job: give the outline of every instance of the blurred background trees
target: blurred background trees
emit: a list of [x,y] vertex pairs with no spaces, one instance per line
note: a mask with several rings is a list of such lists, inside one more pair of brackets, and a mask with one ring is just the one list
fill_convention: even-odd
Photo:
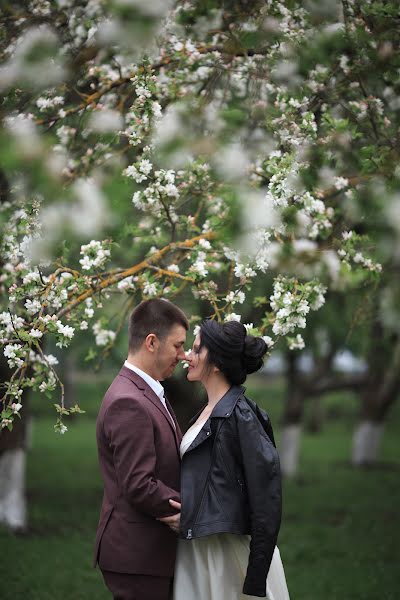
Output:
[[[33,406],[48,397],[57,404],[56,431],[63,434],[69,425],[64,419],[85,408],[85,397],[72,389],[75,371],[88,373],[94,365],[111,378],[126,354],[126,316],[141,299],[160,295],[182,305],[194,326],[204,318],[241,318],[251,333],[265,335],[273,358],[281,356],[285,393],[280,408],[282,426],[280,450],[285,475],[298,474],[305,413],[313,430],[324,432],[324,396],[332,391],[347,390],[356,396],[360,408],[349,458],[355,466],[376,463],[387,417],[400,392],[399,301],[400,222],[399,167],[399,9],[396,1],[339,0],[321,3],[271,0],[260,2],[205,0],[170,3],[161,1],[33,0],[26,2],[3,2],[0,37],[1,66],[0,201],[1,237],[0,334],[5,353],[1,358],[2,404],[0,443],[0,519],[15,529],[26,528],[24,482],[28,424],[28,395]],[[189,404],[183,376],[172,392],[183,424],[196,408]],[[340,372],[337,360],[351,352],[350,372]],[[362,366],[355,371],[353,358]]]

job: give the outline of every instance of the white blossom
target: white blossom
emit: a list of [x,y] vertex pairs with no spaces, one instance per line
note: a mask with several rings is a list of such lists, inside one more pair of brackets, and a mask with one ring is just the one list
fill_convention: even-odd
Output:
[[110,255],[110,250],[104,247],[104,245],[102,242],[91,240],[90,244],[82,245],[80,253],[84,257],[79,261],[81,265],[83,270],[90,270],[93,268],[99,268],[103,267]]
[[93,325],[93,331],[95,335],[95,339],[96,345],[101,346],[105,346],[109,343],[112,343],[116,337],[116,332],[102,328],[100,320]]
[[245,294],[243,291],[239,290],[237,291],[232,291],[228,293],[225,297],[226,302],[228,302],[233,305],[237,303],[242,304],[245,300]]
[[269,336],[262,336],[262,338],[266,344],[268,348],[272,348],[274,344],[274,343],[273,339]]
[[57,320],[55,324],[59,335],[62,336],[58,341],[56,344],[59,347],[67,346],[69,341],[74,336],[75,328],[71,327],[72,326],[65,325],[59,320]]
[[234,272],[235,276],[245,281],[252,278],[256,276],[256,272],[251,266],[240,263],[237,263],[234,268]]
[[349,185],[349,181],[347,178],[341,177],[340,178],[339,176],[334,178],[334,185],[337,190],[341,190],[345,188]]
[[4,355],[8,360],[8,364],[10,368],[20,367],[24,364],[24,360],[18,355],[22,349],[22,346],[19,344],[8,344],[4,349]]
[[173,263],[168,266],[167,265],[167,270],[175,273],[179,273],[179,266],[177,264]]
[[48,355],[44,355],[44,357],[46,361],[48,364],[53,366],[58,364],[59,361],[58,360],[55,356],[51,354],[46,354]]
[[43,332],[35,328],[32,328],[29,332],[29,336],[33,339],[39,339],[43,336]]
[[200,245],[203,249],[207,250],[211,249],[211,244],[208,239],[201,238],[199,241],[199,247]]
[[24,326],[24,322],[23,318],[14,314],[10,314],[9,312],[0,312],[0,323],[5,329],[5,333],[9,335],[14,333],[14,329],[18,330]]
[[138,168],[140,172],[147,176],[148,175],[149,175],[153,167],[152,163],[147,159],[142,159],[139,163]]
[[91,318],[94,316],[93,301],[93,299],[89,297],[85,301],[85,306],[84,313],[86,317],[90,319]]
[[133,276],[129,276],[122,280],[117,283],[117,288],[121,290],[125,290],[134,289],[135,287],[135,279]]
[[23,280],[23,285],[28,285],[31,283],[39,283],[40,281],[40,276],[38,272],[36,271],[31,271],[24,275]]
[[304,340],[300,334],[297,334],[295,338],[288,338],[288,346],[290,350],[300,350],[304,348],[305,344]]
[[190,268],[190,271],[197,273],[200,277],[204,277],[208,274],[208,270],[206,260],[206,253],[202,251],[200,251],[197,256]]
[[143,293],[145,296],[152,297],[156,296],[158,291],[157,289],[157,285],[154,283],[146,281],[143,287]]
[[36,104],[40,111],[43,111],[49,108],[53,108],[58,105],[62,105],[64,102],[64,97],[60,96],[56,96],[52,98],[45,98],[41,97],[37,99]]
[[230,313],[225,316],[225,321],[227,322],[232,321],[236,321],[240,322],[241,320],[241,315],[233,313]]
[[47,391],[52,391],[54,388],[56,384],[56,379],[54,374],[51,370],[48,375],[48,380],[46,381],[42,381],[40,385],[39,386],[39,390],[43,393]]

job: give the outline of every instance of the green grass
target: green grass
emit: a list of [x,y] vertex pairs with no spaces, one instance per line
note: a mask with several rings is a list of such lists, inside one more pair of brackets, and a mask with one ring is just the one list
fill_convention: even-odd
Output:
[[33,428],[33,447],[29,454],[28,469],[28,490],[30,530],[27,536],[14,536],[2,531],[0,537],[3,559],[0,563],[0,599],[5,600],[17,599],[36,600],[107,600],[109,596],[104,587],[100,572],[91,567],[92,551],[102,493],[102,487],[99,475],[95,445],[95,422],[84,417],[70,425],[68,433],[63,436],[56,435],[53,430],[54,419],[45,418],[36,421]]
[[[400,586],[398,567],[400,522],[398,511],[400,505],[398,440],[399,430],[399,406],[391,415],[383,443],[381,468],[354,470],[348,463],[352,429],[355,423],[357,406],[354,398],[336,395],[327,398],[324,404],[328,416],[320,435],[305,433],[302,443],[300,472],[296,480],[284,483],[284,515],[279,544],[292,600],[398,600]],[[61,437],[53,433],[53,420],[44,409],[35,422],[33,430],[33,445],[28,462],[28,493],[30,508],[30,530],[27,536],[14,536],[1,529],[0,600],[105,600],[109,598],[99,572],[91,567],[92,548],[102,491],[97,463],[93,414],[100,397],[90,386],[83,389],[90,405],[89,415],[80,417],[70,423],[68,433]],[[276,428],[281,410],[282,391],[279,384],[266,388],[253,379],[249,386],[249,393],[268,408]]]

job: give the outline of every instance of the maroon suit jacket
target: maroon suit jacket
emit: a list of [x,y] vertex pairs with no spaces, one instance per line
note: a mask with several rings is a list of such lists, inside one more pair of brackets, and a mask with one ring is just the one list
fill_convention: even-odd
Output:
[[104,485],[104,492],[95,544],[94,564],[98,563],[101,569],[123,573],[166,576],[173,576],[177,542],[177,538],[170,528],[155,519],[175,513],[167,500],[171,499],[180,500],[180,466],[179,447],[182,435],[172,409],[168,407],[174,419],[176,429],[158,397],[144,380],[133,371],[124,366],[112,383],[103,400],[98,416],[96,428],[99,462]]

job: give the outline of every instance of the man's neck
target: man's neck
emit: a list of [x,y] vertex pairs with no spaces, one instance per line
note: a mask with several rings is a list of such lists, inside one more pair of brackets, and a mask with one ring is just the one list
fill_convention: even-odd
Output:
[[148,364],[147,365],[145,361],[143,361],[139,355],[128,355],[127,360],[130,364],[136,367],[151,377],[158,382],[158,378],[156,373],[154,373],[154,370],[150,368]]

